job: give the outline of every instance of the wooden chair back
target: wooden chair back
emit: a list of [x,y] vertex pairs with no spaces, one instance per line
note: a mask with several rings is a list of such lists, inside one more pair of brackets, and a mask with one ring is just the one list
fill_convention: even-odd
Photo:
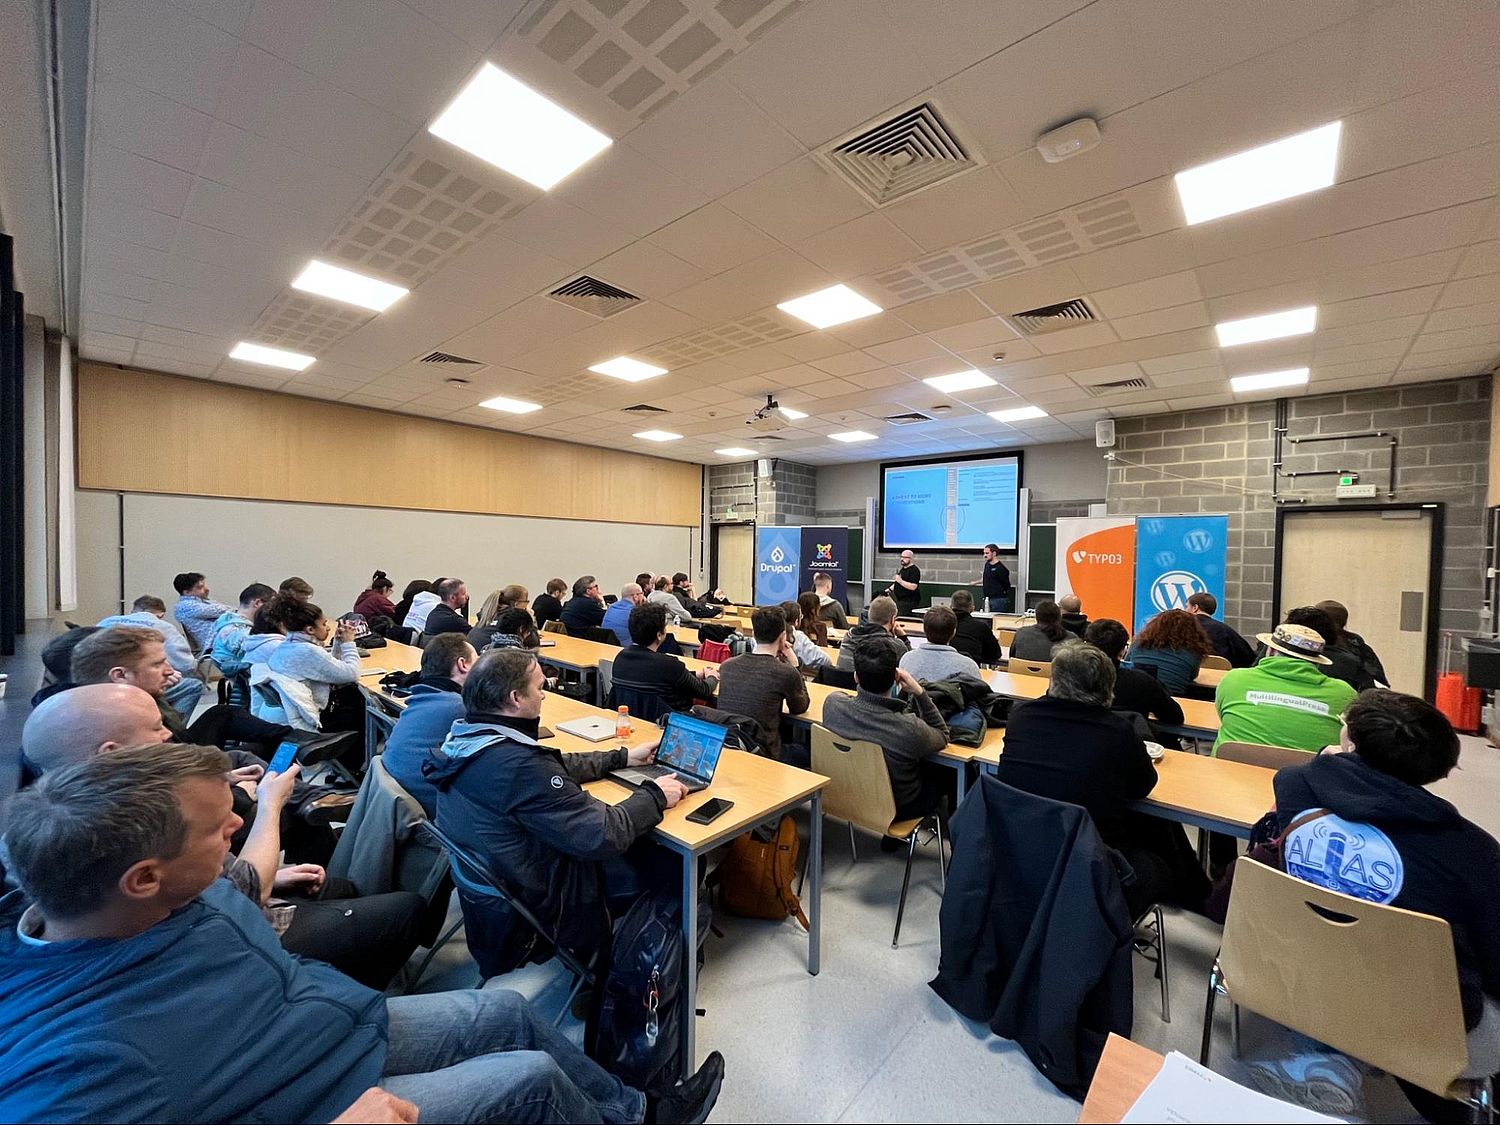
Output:
[[1448,1096],[1469,1062],[1451,929],[1443,919],[1375,903],[1329,890],[1243,857],[1237,863],[1219,959],[1232,1001],[1439,1095]]
[[873,742],[840,738],[821,725],[814,724],[811,729],[811,769],[828,777],[830,782],[823,792],[823,810],[825,814],[854,824],[883,836],[895,820],[896,808],[888,770],[881,747]]
[[559,620],[554,619],[549,621],[542,625],[541,632],[548,633],[555,633],[563,635],[568,635],[568,628]]
[[1309,752],[1297,749],[1240,742],[1226,742],[1219,745],[1213,755],[1222,759],[1275,769],[1307,765],[1316,756]]
[[1003,628],[996,631],[999,644],[1008,650],[1014,639],[1017,630],[1011,628]]
[[1225,670],[1229,670],[1232,666],[1230,662],[1225,658],[1216,654],[1211,654],[1202,658],[1200,662],[1200,668],[1206,669]]
[[1050,680],[1051,661],[1018,660],[1013,658],[1007,664],[1007,671],[1015,674],[1037,676]]

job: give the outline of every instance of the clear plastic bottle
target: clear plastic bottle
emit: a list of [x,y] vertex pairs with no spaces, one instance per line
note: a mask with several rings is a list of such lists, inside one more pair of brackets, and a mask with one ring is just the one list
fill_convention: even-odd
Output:
[[627,705],[617,707],[616,734],[618,738],[623,739],[630,737],[632,730],[632,726]]

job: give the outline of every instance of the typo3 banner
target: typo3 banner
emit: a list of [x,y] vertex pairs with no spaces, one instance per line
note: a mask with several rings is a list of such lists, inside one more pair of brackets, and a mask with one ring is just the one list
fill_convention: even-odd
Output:
[[[833,581],[831,595],[838,601],[847,604],[848,539],[848,526],[815,526],[800,528],[800,590],[811,590],[814,574],[827,573]],[[795,600],[797,594],[793,592],[788,600]]]
[[800,569],[801,527],[758,527],[756,533],[754,600],[757,605],[769,605],[797,598]]
[[1123,623],[1132,621],[1135,585],[1136,538],[1134,517],[1079,517],[1058,519],[1057,524],[1055,595],[1059,599],[1070,592],[1080,598],[1083,612],[1089,619],[1112,618]]
[[1136,523],[1136,579],[1134,632],[1139,630],[1151,617],[1167,609],[1184,609],[1191,594],[1204,592],[1212,594],[1220,605],[1214,616],[1222,620],[1224,612],[1228,517],[1223,515],[1184,515],[1180,516],[1140,517]]

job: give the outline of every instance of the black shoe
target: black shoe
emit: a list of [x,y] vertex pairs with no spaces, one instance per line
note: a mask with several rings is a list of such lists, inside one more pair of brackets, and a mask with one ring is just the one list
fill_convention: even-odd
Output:
[[284,740],[297,743],[299,748],[295,757],[305,770],[337,756],[349,749],[358,732],[342,731],[329,733],[301,731],[292,731]]
[[316,827],[325,827],[331,824],[347,822],[357,796],[354,791],[326,791],[303,802],[297,811],[300,818],[309,825]]
[[716,1051],[710,1054],[695,1074],[665,1091],[655,1094],[647,1092],[645,1122],[660,1125],[697,1125],[706,1121],[717,1101],[724,1075],[724,1058]]

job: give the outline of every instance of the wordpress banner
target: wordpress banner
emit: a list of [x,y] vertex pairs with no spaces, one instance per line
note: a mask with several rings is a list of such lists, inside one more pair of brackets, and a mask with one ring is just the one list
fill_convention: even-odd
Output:
[[1110,618],[1126,623],[1132,622],[1135,590],[1136,546],[1135,517],[1111,516],[1062,518],[1057,520],[1055,579],[1055,598],[1060,599],[1071,592],[1082,601],[1082,611],[1091,620]]
[[1208,592],[1218,600],[1218,608],[1214,616],[1222,620],[1224,612],[1228,517],[1223,515],[1181,515],[1138,518],[1136,525],[1136,580],[1134,633],[1154,615],[1164,610],[1186,608],[1187,600],[1193,593]]

